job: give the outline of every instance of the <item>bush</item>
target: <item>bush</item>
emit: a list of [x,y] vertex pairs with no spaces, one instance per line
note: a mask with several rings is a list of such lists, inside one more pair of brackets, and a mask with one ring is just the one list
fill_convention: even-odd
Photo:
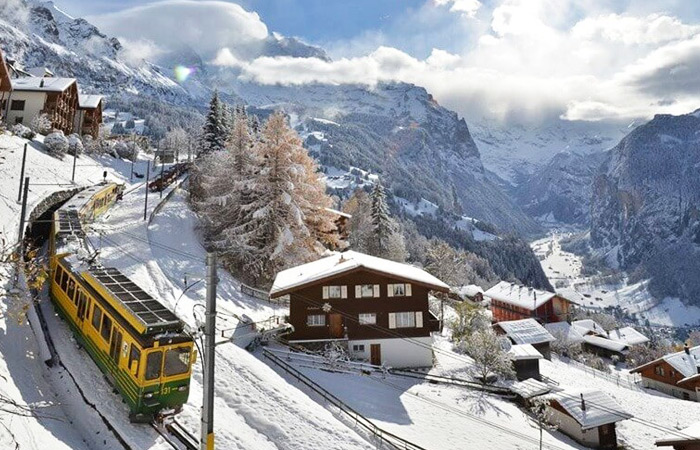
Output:
[[44,143],[47,149],[52,155],[58,156],[62,156],[68,151],[69,142],[62,131],[56,131],[46,136]]
[[13,134],[22,138],[27,139],[32,139],[35,137],[36,133],[29,128],[24,125],[20,124],[15,124],[11,130]]
[[611,371],[609,366],[604,359],[594,354],[590,353],[583,353],[580,357],[580,361],[587,366],[605,373],[610,373]]
[[79,155],[83,153],[84,148],[82,140],[78,134],[71,134],[68,138],[68,150],[69,154],[74,155]]
[[114,145],[113,150],[117,153],[118,157],[125,159],[132,160],[132,161],[136,159],[140,151],[139,146],[132,142],[119,141]]
[[47,113],[43,113],[41,114],[37,114],[32,120],[30,124],[30,128],[36,133],[44,135],[48,134],[52,131],[53,127],[51,121]]

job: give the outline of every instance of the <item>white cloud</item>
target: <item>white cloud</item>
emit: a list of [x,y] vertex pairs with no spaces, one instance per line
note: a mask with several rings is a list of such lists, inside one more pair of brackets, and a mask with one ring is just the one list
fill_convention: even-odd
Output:
[[239,59],[235,57],[229,48],[221,48],[218,52],[215,58],[211,62],[212,64],[217,66],[236,67],[241,67],[243,64]]
[[190,0],[164,0],[110,14],[91,17],[87,19],[99,26],[102,31],[130,42],[149,41],[161,48],[162,51],[178,50],[184,46],[195,48],[204,59],[211,59],[223,48],[228,48],[233,52],[244,54],[249,53],[252,47],[260,45],[261,40],[268,36],[267,27],[260,19],[257,13],[245,11],[240,5],[223,1],[205,0],[200,1]]
[[474,17],[482,5],[480,1],[476,0],[434,0],[435,4],[439,6],[450,6],[449,10],[452,12],[457,12],[467,17]]
[[587,18],[577,23],[572,30],[572,34],[576,37],[587,40],[602,39],[617,42],[621,42],[628,45],[637,44],[658,44],[690,37],[700,32],[700,27],[683,23],[677,18],[666,15],[652,14],[645,17],[638,17],[613,14]]
[[123,47],[123,49],[120,55],[128,64],[137,65],[145,61],[152,61],[162,54],[163,50],[153,42],[145,39],[139,39],[133,40],[125,38],[121,38],[120,41]]

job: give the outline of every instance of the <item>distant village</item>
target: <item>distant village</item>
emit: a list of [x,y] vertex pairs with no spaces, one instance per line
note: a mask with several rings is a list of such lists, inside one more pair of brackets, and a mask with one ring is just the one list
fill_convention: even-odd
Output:
[[[700,341],[678,347],[652,345],[654,338],[631,326],[619,326],[612,317],[582,308],[574,301],[556,293],[532,288],[509,281],[501,281],[490,287],[474,285],[449,285],[423,268],[347,249],[337,244],[334,251],[327,250],[323,258],[276,272],[270,291],[263,294],[267,301],[289,303],[288,322],[294,330],[284,338],[290,347],[307,351],[323,351],[331,343],[355,361],[366,363],[380,370],[387,367],[414,370],[430,368],[435,363],[433,333],[442,332],[451,338],[455,352],[471,357],[477,383],[507,389],[522,408],[534,411],[561,431],[588,448],[618,449],[616,423],[633,419],[625,404],[596,389],[594,384],[566,386],[554,382],[540,373],[540,361],[555,358],[583,366],[604,378],[638,386],[670,395],[682,401],[700,401]],[[7,126],[27,125],[43,115],[49,120],[51,129],[70,135],[98,137],[103,120],[103,96],[82,93],[77,79],[56,77],[45,67],[21,69],[0,55],[0,114]],[[685,431],[685,437],[671,436],[657,441],[656,446],[687,450],[700,448],[700,426]],[[333,216],[338,240],[347,241],[349,214],[326,207],[325,212]]]

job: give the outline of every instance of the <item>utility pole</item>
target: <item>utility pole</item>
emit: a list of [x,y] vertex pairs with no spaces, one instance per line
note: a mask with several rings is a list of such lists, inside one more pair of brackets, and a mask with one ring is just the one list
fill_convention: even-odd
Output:
[[18,241],[20,252],[20,257],[23,257],[23,253],[24,251],[23,246],[23,242],[25,222],[25,218],[26,212],[29,182],[30,178],[26,177],[24,180],[24,186],[22,202],[20,220],[20,225],[18,237]]
[[147,216],[148,195],[149,187],[150,164],[150,159],[147,163],[146,179],[145,188],[145,195],[144,216],[144,221],[146,220]]
[[130,180],[130,182],[133,182],[133,178],[134,160],[136,158],[133,158],[131,162]]
[[19,187],[18,198],[17,202],[20,203],[22,200],[22,184],[24,177],[25,171],[25,167],[27,151],[27,143],[24,144],[24,149],[22,162],[21,166],[20,181]]
[[164,162],[164,154],[162,149],[161,151],[160,157],[161,161],[160,160],[161,164],[160,183],[160,198],[162,199],[164,187],[163,182]]
[[76,168],[77,154],[78,152],[76,147],[74,150],[74,157],[72,171],[72,183],[75,183],[75,176]]
[[215,336],[216,301],[216,288],[218,280],[217,275],[217,261],[215,253],[207,253],[207,272],[206,279],[207,285],[205,319],[205,353],[203,357],[204,362],[203,385],[203,405],[201,423],[200,450],[214,450],[214,432],[213,428],[214,410]]

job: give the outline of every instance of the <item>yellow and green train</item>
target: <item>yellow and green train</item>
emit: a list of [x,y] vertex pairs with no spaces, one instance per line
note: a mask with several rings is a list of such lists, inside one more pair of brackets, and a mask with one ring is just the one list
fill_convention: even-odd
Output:
[[94,264],[88,256],[84,226],[109,208],[122,195],[123,185],[107,183],[87,189],[76,195],[54,213],[49,246],[51,279],[50,294],[54,305],[70,326],[77,340],[87,351],[130,408],[130,420],[137,422],[149,422],[160,414],[177,413],[188,398],[192,366],[196,358],[192,337],[186,332],[184,323],[172,312],[116,269]]

